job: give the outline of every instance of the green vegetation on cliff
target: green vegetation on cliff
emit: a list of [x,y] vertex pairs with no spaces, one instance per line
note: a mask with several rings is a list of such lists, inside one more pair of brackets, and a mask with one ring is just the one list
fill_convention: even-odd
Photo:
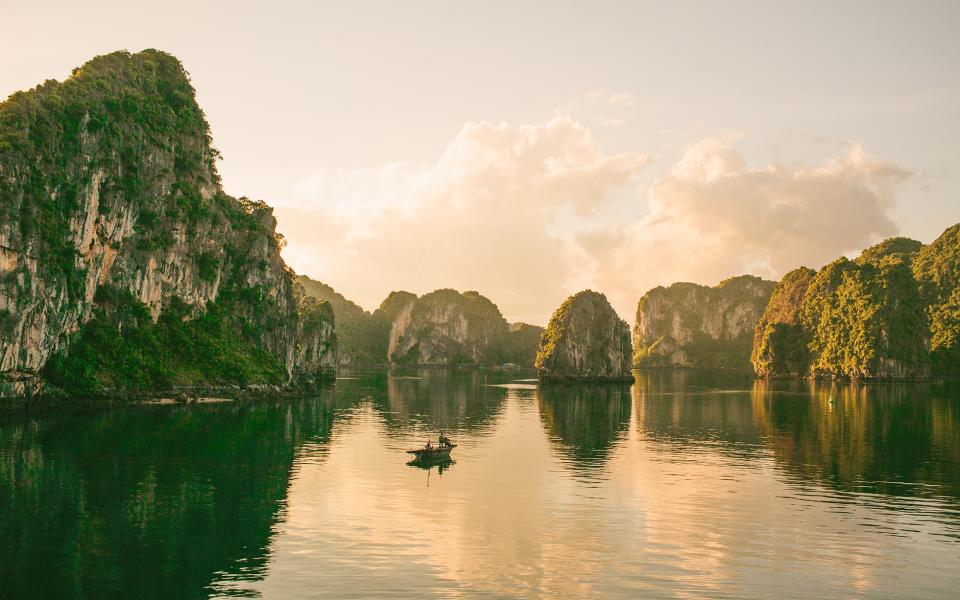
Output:
[[503,360],[524,367],[533,367],[544,328],[526,323],[519,322],[510,324],[505,345]]
[[108,391],[164,389],[175,385],[273,383],[285,381],[286,374],[276,358],[257,346],[257,322],[237,317],[241,304],[246,312],[257,312],[270,302],[255,290],[247,290],[242,294],[222,294],[217,302],[209,303],[200,317],[190,318],[190,307],[176,298],[166,306],[157,322],[153,322],[148,308],[123,290],[102,287],[98,292],[96,316],[85,325],[67,352],[55,355],[45,368],[46,379],[52,384],[77,394],[96,394]]
[[931,365],[936,375],[960,376],[960,223],[948,229],[933,242],[919,251],[913,262],[913,272],[919,286],[921,296],[926,306],[931,335],[930,342]]
[[476,291],[459,292],[452,289],[440,289],[422,296],[402,307],[394,318],[388,351],[390,363],[401,364],[444,365],[484,365],[504,362],[506,350],[505,345],[508,332],[508,324],[495,304]]
[[877,263],[884,258],[892,256],[898,256],[908,263],[909,263],[921,248],[923,248],[923,244],[919,241],[903,237],[889,238],[864,250],[856,260],[857,264]]
[[[84,272],[77,259],[82,251],[72,240],[70,219],[82,205],[81,197],[97,171],[116,173],[101,180],[100,202],[129,201],[141,236],[137,243],[144,253],[172,245],[173,223],[182,213],[189,223],[211,217],[211,212],[202,199],[200,189],[216,178],[213,162],[219,153],[210,145],[209,127],[197,103],[187,75],[179,61],[166,53],[149,50],[133,55],[123,52],[97,57],[78,69],[63,83],[51,79],[30,91],[15,93],[0,105],[0,196],[6,219],[17,224],[4,245],[23,249],[42,266],[45,276],[65,281],[68,293],[75,299],[82,295]],[[147,163],[154,147],[170,148],[175,155],[171,173],[156,173]],[[159,198],[147,192],[146,178],[163,175],[173,181],[168,194]],[[75,157],[88,155],[90,160],[78,161]]]
[[810,374],[814,376],[864,378],[904,378],[923,377],[929,373],[925,340],[927,333],[926,322],[916,283],[908,265],[900,255],[890,255],[873,262],[865,261],[860,264],[841,258],[822,269],[814,278],[804,298],[801,320],[810,337]]
[[329,303],[332,309],[336,325],[339,363],[345,365],[381,365],[386,363],[387,347],[392,319],[388,320],[382,310],[372,314],[367,312],[361,307],[343,296],[328,285],[302,275],[297,278],[297,282],[302,285],[307,295]]
[[[471,291],[462,294],[454,290],[442,289],[419,298],[414,294],[403,291],[392,291],[375,312],[369,313],[327,285],[301,275],[297,280],[308,295],[330,302],[335,317],[339,362],[343,365],[381,365],[390,362],[401,364],[461,364],[465,365],[512,363],[532,367],[543,328],[516,322],[508,327],[495,304],[477,292]],[[391,331],[396,321],[398,325],[394,348],[390,350]]]
[[42,388],[43,378],[70,393],[94,393],[114,389],[153,389],[179,383],[288,383],[295,376],[309,380],[326,373],[335,350],[330,310],[300,314],[293,290],[292,274],[279,256],[283,240],[269,206],[265,202],[229,197],[220,187],[209,129],[184,67],[170,54],[148,49],[136,54],[121,52],[93,58],[63,82],[49,81],[30,91],[15,93],[0,105],[0,330],[0,395],[20,395]]
[[922,378],[930,374],[930,360],[927,349],[929,333],[924,300],[913,271],[924,252],[919,242],[905,238],[891,238],[865,250],[855,261],[839,258],[816,273],[804,268],[789,273],[777,287],[757,327],[752,360],[756,373],[762,377],[793,376],[867,378]]
[[931,354],[931,365],[934,372],[939,375],[960,376],[960,288],[957,288],[946,301],[935,306],[930,312]]
[[761,377],[776,376],[802,376],[807,373],[809,366],[808,336],[800,321],[800,313],[804,297],[816,273],[812,269],[801,267],[785,275],[775,288],[761,318],[756,325],[751,360],[756,373]]

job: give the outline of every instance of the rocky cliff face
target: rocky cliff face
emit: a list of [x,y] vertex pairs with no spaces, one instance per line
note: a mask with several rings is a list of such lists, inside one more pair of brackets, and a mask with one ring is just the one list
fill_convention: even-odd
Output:
[[[478,293],[470,291],[462,293],[449,289],[442,289],[412,300],[406,297],[406,302],[396,313],[391,330],[388,347],[388,355],[391,363],[404,364],[437,365],[470,364],[475,365],[501,362],[499,346],[508,333],[508,325],[496,305]],[[398,304],[404,298],[395,298],[393,304]]]
[[774,284],[754,276],[743,276],[725,280],[714,288],[688,283],[676,283],[667,288],[659,287],[649,291],[639,300],[633,333],[634,363],[640,366],[663,367],[716,367],[748,369],[755,326],[770,297]]
[[930,372],[927,348],[929,332],[919,288],[911,269],[911,263],[920,243],[904,238],[893,238],[866,250],[854,262],[842,257],[815,273],[807,269],[799,269],[787,275],[779,285],[757,327],[752,364],[761,377],[800,376],[819,378],[894,379],[927,377]]
[[[220,188],[208,126],[183,68],[175,58],[153,50],[137,54],[117,53],[96,58],[80,68],[65,82],[49,81],[28,92],[17,92],[0,106],[0,350],[1,393],[14,396],[36,388],[52,376],[70,392],[71,374],[87,377],[85,390],[130,383],[135,387],[206,381],[201,364],[194,364],[189,373],[172,358],[159,366],[162,357],[143,357],[143,365],[126,361],[114,368],[146,369],[130,381],[97,356],[99,343],[104,355],[160,349],[179,334],[206,334],[209,343],[229,345],[241,380],[283,382],[329,374],[336,354],[330,312],[313,308],[305,321],[300,318],[290,275],[281,258],[272,210],[263,203],[229,197]],[[71,357],[73,344],[80,339],[89,355]],[[232,381],[226,366],[211,379]],[[189,360],[191,348],[169,348]],[[87,335],[84,329],[95,321],[95,332]],[[177,314],[177,320],[163,319],[164,313]]]
[[615,313],[604,295],[590,290],[585,290],[570,297],[555,311],[542,337],[535,364],[541,381],[583,380],[604,381],[632,381],[631,366],[632,351],[629,326]]

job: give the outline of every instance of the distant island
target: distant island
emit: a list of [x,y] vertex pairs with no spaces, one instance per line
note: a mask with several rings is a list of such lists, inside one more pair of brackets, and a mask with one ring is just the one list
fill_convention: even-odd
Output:
[[519,367],[532,367],[543,328],[525,323],[508,323],[494,303],[476,291],[459,292],[451,289],[442,289],[420,296],[404,291],[393,291],[373,313],[368,313],[327,285],[300,275],[297,280],[308,295],[331,304],[334,315],[339,346],[339,364],[356,366],[399,365],[445,366],[455,365],[470,366],[513,364]]
[[93,58],[63,82],[49,80],[31,90],[12,94],[0,107],[0,398],[16,399],[38,394],[103,395],[216,386],[234,389],[305,389],[334,378],[338,366],[428,365],[537,367],[541,381],[632,381],[632,367],[716,367],[742,370],[763,378],[919,379],[960,376],[960,225],[953,225],[931,244],[893,237],[863,251],[855,260],[841,257],[817,271],[801,266],[774,283],[746,274],[711,287],[683,282],[650,290],[639,299],[632,334],[601,293],[585,290],[563,301],[546,326],[507,322],[494,302],[477,292],[441,289],[422,295],[395,290],[371,314],[324,283],[294,273],[280,257],[285,241],[266,202],[228,196],[221,187],[208,125],[182,64],[168,53],[148,50],[135,54],[120,52]]

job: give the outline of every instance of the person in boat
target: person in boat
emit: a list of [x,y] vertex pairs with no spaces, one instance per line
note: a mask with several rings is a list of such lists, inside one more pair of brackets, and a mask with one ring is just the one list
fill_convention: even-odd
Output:
[[425,450],[432,450],[432,443],[429,439],[426,443],[425,448]]
[[439,444],[441,448],[450,446],[450,440],[441,432],[440,436],[439,437]]

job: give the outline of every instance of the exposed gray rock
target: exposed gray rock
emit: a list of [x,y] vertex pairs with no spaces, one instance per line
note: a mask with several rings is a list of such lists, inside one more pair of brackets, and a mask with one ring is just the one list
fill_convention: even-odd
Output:
[[604,295],[590,290],[584,290],[570,297],[555,311],[542,337],[535,365],[538,370],[541,381],[585,380],[596,381],[632,381],[631,366],[632,351],[629,326],[615,312]]
[[718,367],[748,370],[755,326],[769,299],[775,283],[752,276],[740,276],[723,281],[716,288],[689,283],[676,283],[666,288],[658,287],[646,293],[639,302],[633,331],[634,365],[650,367]]

